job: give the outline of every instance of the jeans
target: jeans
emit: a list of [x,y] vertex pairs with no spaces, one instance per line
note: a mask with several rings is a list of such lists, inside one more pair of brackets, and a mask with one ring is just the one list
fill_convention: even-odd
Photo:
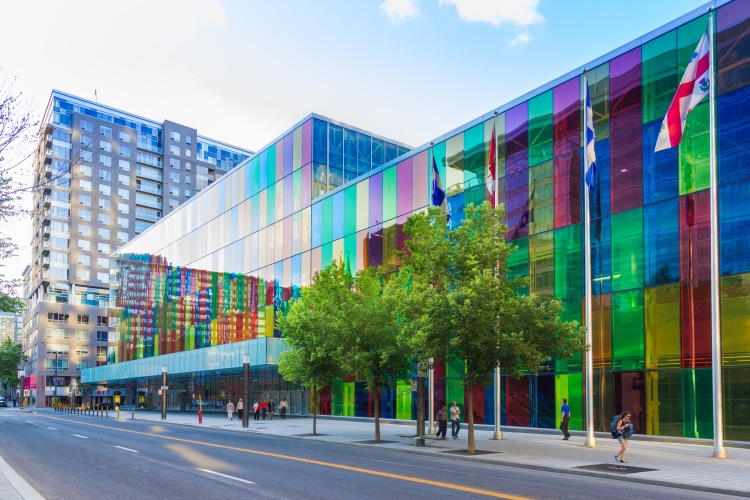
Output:
[[564,416],[561,421],[560,428],[560,429],[564,435],[564,439],[568,439],[570,436],[569,430],[568,429],[570,417],[568,416]]
[[452,435],[455,439],[457,437],[461,427],[460,422],[459,420],[451,420],[452,431]]

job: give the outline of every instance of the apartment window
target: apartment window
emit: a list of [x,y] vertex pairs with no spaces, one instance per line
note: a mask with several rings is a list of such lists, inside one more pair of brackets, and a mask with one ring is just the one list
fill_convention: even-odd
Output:
[[100,140],[100,150],[107,152],[111,152],[112,150],[112,146],[110,142],[105,140]]
[[192,193],[190,189],[185,189],[185,198],[190,198],[192,195]]
[[89,332],[86,330],[77,330],[75,335],[75,339],[77,340],[88,341],[89,339]]
[[108,324],[108,317],[106,316],[97,316],[97,326],[107,326]]
[[49,314],[48,312],[48,321],[54,323],[68,323],[69,321],[69,316],[68,314],[58,313],[54,313],[50,312]]
[[87,270],[82,269],[78,269],[77,272],[77,279],[80,280],[85,281],[89,281],[90,279],[90,272]]
[[185,169],[186,171],[190,171],[192,170],[192,166],[191,162],[187,162],[186,160],[185,165]]
[[92,185],[90,181],[79,179],[79,188],[81,191],[90,192],[91,190]]
[[170,198],[168,201],[168,205],[170,209],[173,209],[178,207],[180,203],[178,200],[172,199]]
[[103,210],[110,210],[111,208],[111,201],[106,199],[99,199],[98,204],[99,208]]
[[171,131],[170,134],[170,139],[175,142],[180,142],[181,138],[181,134],[180,133],[175,131]]
[[191,177],[192,176],[185,176],[185,184],[187,185],[191,185],[192,180]]
[[108,127],[104,126],[100,126],[100,135],[104,136],[105,137],[112,138],[112,129]]
[[130,193],[129,189],[123,188],[118,188],[118,196],[123,199],[125,200],[129,200],[129,193]]
[[83,150],[81,151],[80,152],[80,157],[81,161],[90,162],[92,162],[93,158],[93,151]]
[[82,236],[90,236],[91,234],[91,227],[88,225],[79,224],[78,229],[78,234]]
[[82,239],[78,239],[78,249],[84,251],[90,251],[90,241]]
[[99,342],[108,342],[108,332],[106,331],[97,331],[96,334],[96,341]]
[[170,144],[169,150],[170,148],[170,153],[174,155],[179,156],[181,155],[181,149],[179,146],[172,144]]
[[76,370],[79,371],[84,369],[88,369],[89,365],[89,362],[86,360],[81,360],[77,362],[76,366]]
[[186,157],[190,157],[192,156],[192,152],[191,149],[187,148],[185,150],[185,155]]
[[111,186],[104,184],[100,184],[99,187],[99,194],[105,196],[110,196],[111,194]]
[[89,315],[85,314],[78,314],[78,324],[85,324],[85,325],[89,324]]
[[68,329],[62,328],[47,328],[47,339],[69,339],[70,333]]
[[111,157],[104,155],[100,155],[99,158],[99,164],[107,167],[111,167]]
[[110,239],[110,230],[105,228],[98,228],[97,233],[98,238],[106,240]]
[[179,197],[180,195],[180,189],[178,186],[174,186],[170,185],[169,188],[169,193],[170,195]]
[[85,120],[81,120],[80,124],[80,128],[85,131],[92,132],[93,132],[93,123],[89,121]]
[[104,181],[111,182],[111,178],[112,176],[111,171],[99,168],[99,179]]
[[117,234],[117,238],[118,242],[124,243],[128,242],[129,238],[128,233],[123,231],[118,231]]
[[127,132],[123,131],[119,131],[118,134],[118,139],[123,142],[125,143],[129,143],[131,142],[131,138],[129,134]]
[[185,138],[185,143],[188,144],[192,144],[192,136],[190,135],[186,135]]
[[122,217],[118,217],[117,222],[118,229],[119,228],[129,228],[129,222],[130,222],[129,218]]
[[169,177],[170,181],[179,184],[181,181],[180,174],[176,172],[170,172]]
[[97,272],[97,282],[102,283],[108,283],[109,279],[109,273],[107,272]]
[[62,359],[54,360],[56,359],[45,359],[45,369],[50,370],[56,370],[54,369],[63,370],[68,370],[69,365],[68,360]]
[[101,257],[97,257],[97,266],[100,268],[109,268],[110,263],[108,258]]
[[174,158],[170,158],[169,161],[170,166],[175,169],[178,170],[181,168],[181,163],[179,159]]
[[119,151],[120,155],[129,157],[131,154],[131,150],[130,146],[120,145],[119,147]]
[[108,254],[112,253],[110,251],[110,245],[107,243],[101,243],[101,242],[97,244],[97,247],[98,253]]
[[110,224],[111,218],[109,214],[99,213],[98,216],[98,222],[99,224],[108,225]]
[[79,194],[79,204],[85,206],[91,206],[91,196],[89,195]]
[[88,135],[82,134],[81,133],[80,140],[80,145],[86,147],[91,147],[93,144],[93,137]]
[[129,214],[129,209],[130,207],[128,203],[118,203],[118,213],[127,214]]
[[89,354],[89,349],[88,345],[76,345],[75,348],[76,355],[81,356],[88,356]]
[[130,184],[130,176],[125,174],[118,174],[118,184],[129,186]]
[[77,259],[77,263],[80,265],[85,266],[89,266],[90,264],[90,256],[85,254],[79,254]]
[[47,354],[65,354],[65,355],[69,354],[69,346],[65,344],[47,344],[46,349]]
[[91,211],[82,209],[79,209],[78,213],[78,217],[80,221],[91,221]]
[[105,357],[107,354],[107,346],[96,346],[96,356],[99,357]]
[[120,159],[118,162],[118,168],[124,171],[130,172],[130,162],[127,160]]
[[91,166],[87,165],[79,165],[78,171],[81,176],[90,177],[92,176],[93,170]]

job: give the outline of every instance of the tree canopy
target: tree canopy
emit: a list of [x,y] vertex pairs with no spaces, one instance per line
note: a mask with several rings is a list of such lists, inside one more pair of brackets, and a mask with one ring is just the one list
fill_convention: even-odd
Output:
[[11,389],[18,387],[19,382],[18,375],[19,365],[27,361],[28,357],[24,355],[21,346],[16,343],[7,336],[0,345],[0,379]]

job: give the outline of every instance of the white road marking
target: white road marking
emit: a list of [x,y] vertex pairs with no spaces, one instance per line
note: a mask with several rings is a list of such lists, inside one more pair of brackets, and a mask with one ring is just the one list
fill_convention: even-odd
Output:
[[123,450],[128,451],[135,453],[139,453],[139,451],[123,447],[119,446],[115,446],[115,448],[118,448]]
[[48,429],[53,430],[58,430],[55,428],[51,427],[47,427]]
[[88,439],[88,437],[76,434],[73,434],[73,436],[78,437],[84,439]]
[[32,424],[36,422],[31,421],[27,421],[27,423],[31,423]]
[[243,479],[228,475],[213,471],[205,469],[199,468],[196,469],[198,470],[226,478],[234,480],[248,484],[257,484],[253,482]]

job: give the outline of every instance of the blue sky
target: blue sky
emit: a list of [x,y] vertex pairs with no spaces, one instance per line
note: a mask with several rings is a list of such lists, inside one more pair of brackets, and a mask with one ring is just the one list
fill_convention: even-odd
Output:
[[[200,134],[257,150],[313,111],[417,147],[521,95],[706,3],[701,0],[631,0],[624,2],[601,0],[360,0],[272,1],[178,0],[111,2],[72,0],[64,2],[46,1],[6,3],[0,33],[0,77],[16,76],[16,89],[24,92],[41,115],[52,87],[92,99],[96,88],[100,102],[156,120],[167,119],[197,127]],[[4,230],[25,247],[31,235],[22,220]],[[7,275],[19,275],[29,257],[25,255],[8,263]],[[75,34],[77,25],[87,27],[87,34]]]

